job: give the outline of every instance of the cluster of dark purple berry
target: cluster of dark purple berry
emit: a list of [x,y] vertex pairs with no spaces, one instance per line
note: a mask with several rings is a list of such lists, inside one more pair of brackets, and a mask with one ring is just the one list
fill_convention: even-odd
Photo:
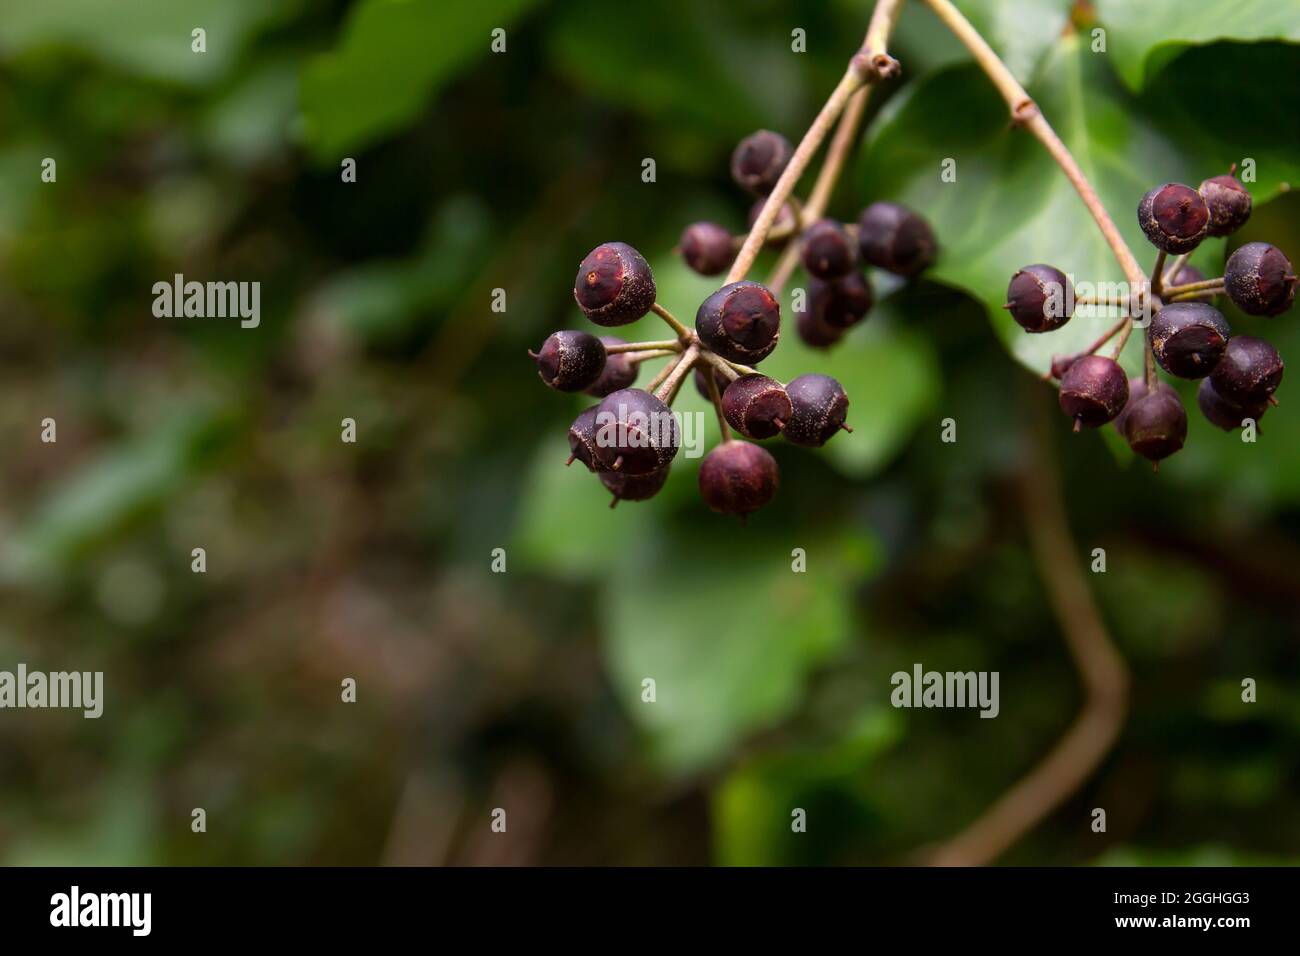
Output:
[[[809,277],[803,309],[796,312],[796,329],[802,340],[812,347],[827,348],[837,343],[848,329],[864,319],[874,303],[874,291],[864,269],[869,264],[907,278],[918,274],[933,262],[938,247],[928,222],[901,204],[879,201],[865,208],[855,225],[824,217],[805,223],[806,214],[794,202],[785,203],[768,238],[773,243],[798,241],[800,259]],[[789,140],[777,133],[762,129],[739,142],[730,161],[734,181],[760,197],[751,210],[748,224],[752,227],[766,199],[794,152]],[[690,224],[682,234],[679,249],[686,263],[696,272],[711,277],[728,269],[740,240],[719,223],[703,221]]]
[[[741,280],[723,286],[699,304],[693,330],[682,325],[656,299],[656,285],[648,262],[630,245],[613,241],[598,246],[581,262],[573,288],[576,302],[590,320],[603,327],[622,326],[655,312],[675,331],[674,340],[630,343],[573,329],[553,333],[533,356],[543,382],[559,391],[584,392],[601,400],[579,414],[569,429],[570,461],[582,461],[619,500],[645,500],[663,487],[680,445],[680,429],[671,407],[685,376],[693,370],[697,387],[716,407],[722,439],[703,459],[698,476],[701,495],[713,511],[744,517],[772,501],[780,480],[776,459],[757,443],[731,439],[729,427],[748,439],[760,440],[781,434],[794,444],[818,448],[846,426],[848,397],[836,379],[809,373],[784,384],[753,369],[776,348],[781,327],[778,297],[760,283]],[[738,150],[732,169],[739,183],[766,195],[791,157],[789,143],[773,134],[755,134]],[[710,276],[726,269],[737,251],[730,234],[718,238],[696,224],[683,240],[683,255]],[[642,361],[667,357],[667,363],[645,389],[633,388]]]
[[[1156,463],[1184,447],[1188,419],[1178,392],[1155,374],[1156,365],[1177,378],[1201,380],[1197,397],[1200,410],[1212,424],[1229,431],[1258,421],[1271,404],[1283,374],[1283,360],[1275,348],[1260,338],[1231,333],[1224,315],[1212,304],[1216,295],[1224,291],[1241,311],[1253,316],[1277,316],[1293,306],[1298,278],[1284,252],[1262,241],[1242,245],[1228,258],[1223,278],[1207,279],[1186,263],[1186,256],[1206,238],[1230,236],[1251,216],[1251,195],[1232,172],[1205,180],[1198,189],[1170,182],[1150,190],[1138,205],[1138,219],[1145,235],[1158,251],[1148,296],[1142,289],[1129,296],[1076,298],[1068,276],[1043,263],[1024,267],[1011,278],[1006,306],[1017,323],[1030,333],[1051,332],[1070,320],[1075,303],[1118,307],[1125,317],[1084,352],[1054,360],[1050,376],[1060,380],[1060,406],[1080,430],[1113,421],[1134,452]],[[1138,315],[1153,312],[1146,328],[1146,373],[1129,380],[1117,360]],[[1094,354],[1116,335],[1120,339],[1110,358]],[[1167,270],[1164,263],[1168,253],[1179,257]]]

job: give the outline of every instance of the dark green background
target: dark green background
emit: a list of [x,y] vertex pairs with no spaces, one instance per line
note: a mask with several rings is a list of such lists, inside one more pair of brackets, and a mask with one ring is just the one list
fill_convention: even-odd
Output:
[[[104,670],[107,708],[98,722],[64,711],[0,711],[0,863],[900,863],[961,829],[1038,760],[1076,714],[1081,695],[1026,538],[1022,483],[1032,442],[1046,441],[1060,469],[1080,560],[1105,547],[1108,571],[1088,578],[1134,677],[1131,714],[1119,745],[1082,790],[1004,857],[1015,863],[1287,863],[1300,856],[1297,592],[1300,588],[1300,415],[1285,383],[1253,446],[1194,421],[1186,450],[1154,476],[1106,436],[1074,436],[1031,371],[1096,331],[1079,319],[1056,337],[1024,338],[996,307],[1015,267],[1044,260],[1094,282],[1121,278],[1076,196],[930,14],[909,5],[893,47],[905,76],[872,96],[872,123],[831,207],[845,219],[876,197],[905,199],[933,220],[945,252],[927,281],[890,295],[837,352],[814,355],[788,331],[765,371],[828,371],[848,386],[854,430],[818,453],[774,443],[784,482],[776,502],[744,527],[706,511],[685,460],[656,501],[610,510],[594,477],[563,468],[565,427],[583,403],[543,389],[524,353],[557,327],[587,327],[570,296],[577,261],[602,240],[630,241],[652,261],[663,303],[686,318],[715,283],[689,274],[670,253],[684,223],[707,217],[741,230],[749,203],[728,183],[727,159],[736,139],[762,125],[799,138],[866,30],[869,2],[647,2],[195,0],[0,0],[0,441],[0,668]],[[1144,189],[1170,179],[1196,183],[1249,156],[1257,161],[1256,213],[1242,234],[1300,254],[1300,202],[1284,188],[1300,178],[1300,11],[1293,2],[1096,2],[1070,26],[1066,0],[963,3],[1070,144],[1145,265],[1151,261],[1132,212]],[[1001,715],[891,709],[889,674],[912,667],[1001,672]],[[153,317],[151,286],[174,275],[262,282],[262,323]],[[1297,315],[1251,320],[1229,310],[1229,321],[1300,356]],[[1193,261],[1220,268],[1227,246],[1213,239]],[[509,834],[488,833],[491,808],[508,808]],[[207,548],[208,573],[190,573],[190,548]],[[1258,680],[1259,703],[1239,702],[1241,678]],[[809,811],[808,833],[789,833],[794,806]],[[39,442],[42,418],[58,420],[58,444]],[[357,444],[339,442],[341,418],[357,419]],[[190,833],[191,808],[207,809],[208,833]],[[357,159],[358,182],[340,183],[341,158]],[[807,551],[808,574],[790,574],[791,549]],[[359,681],[357,704],[339,702],[345,676]],[[1088,829],[1095,806],[1108,809],[1108,833]],[[58,183],[39,181],[45,156],[58,159]],[[489,572],[492,549],[506,548],[508,573]],[[958,420],[957,444],[938,441],[946,417]],[[195,26],[207,29],[207,54],[189,51]],[[942,159],[957,160],[957,183],[939,182]],[[507,30],[507,53],[488,52],[495,27]],[[657,680],[657,703],[639,701],[645,676]],[[790,52],[793,28],[806,30],[807,53]],[[506,289],[506,313],[488,309],[495,288]],[[643,158],[656,159],[657,182],[641,181]]]

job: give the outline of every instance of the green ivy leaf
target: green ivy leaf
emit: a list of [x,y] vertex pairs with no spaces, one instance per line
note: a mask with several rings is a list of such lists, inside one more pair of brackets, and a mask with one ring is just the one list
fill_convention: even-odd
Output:
[[471,3],[455,3],[444,0],[365,0],[351,10],[337,49],[312,61],[303,72],[301,95],[306,137],[316,155],[324,160],[336,160],[346,149],[362,147],[404,125],[424,107],[442,83],[475,57],[489,54],[492,29],[507,27],[536,0],[475,0]]
[[[1253,41],[1278,39],[1300,42],[1300,9],[1295,4],[1273,0],[1198,0],[1194,4],[1181,0],[1093,0],[1096,11],[1107,30],[1108,52],[1118,73],[1131,89],[1140,90],[1146,81],[1189,45],[1212,43],[1219,40]],[[1225,76],[1241,75],[1221,66],[1213,75],[1221,86]],[[1234,84],[1233,89],[1241,93],[1242,87]]]
[[[647,735],[656,761],[671,773],[695,772],[723,758],[739,739],[790,714],[801,698],[805,679],[850,637],[849,581],[861,578],[879,563],[874,539],[810,537],[806,532],[795,538],[737,546],[733,540],[708,539],[679,542],[665,554],[647,550],[622,555],[618,579],[610,582],[603,604],[607,661],[617,696]],[[807,572],[792,572],[790,552],[795,546],[806,549]],[[643,679],[656,681],[656,702],[641,702]]]

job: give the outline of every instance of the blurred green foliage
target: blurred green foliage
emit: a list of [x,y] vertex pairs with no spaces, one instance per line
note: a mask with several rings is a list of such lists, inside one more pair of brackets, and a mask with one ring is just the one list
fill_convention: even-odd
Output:
[[[108,703],[99,722],[52,710],[0,715],[0,861],[8,863],[902,863],[966,825],[1045,753],[1079,708],[1079,688],[1026,540],[1020,495],[1031,419],[1055,398],[1031,373],[1095,331],[1080,322],[1053,336],[1020,336],[997,306],[1013,269],[1043,260],[1095,281],[1120,277],[1077,197],[930,13],[909,3],[893,44],[906,75],[872,95],[870,130],[831,207],[842,218],[883,196],[913,203],[937,225],[943,256],[925,280],[903,287],[879,275],[873,317],[830,354],[806,349],[789,328],[766,369],[783,378],[815,369],[846,383],[855,430],[818,453],[776,444],[783,480],[777,502],[743,527],[706,511],[695,491],[697,460],[681,459],[658,499],[614,508],[592,475],[565,467],[564,429],[584,402],[543,390],[523,353],[554,328],[583,325],[570,297],[575,263],[601,240],[625,239],[649,257],[665,304],[686,319],[715,283],[689,273],[670,253],[685,222],[714,218],[739,232],[750,204],[727,181],[735,139],[761,125],[797,138],[841,72],[868,18],[870,3],[760,0],[724,5],[668,0],[612,9],[594,0],[396,0],[97,4],[0,1],[0,352],[6,361],[0,428],[10,451],[0,489],[0,667],[104,669]],[[1300,578],[1300,423],[1284,388],[1255,445],[1193,422],[1187,449],[1153,476],[1096,436],[1053,435],[1081,560],[1104,546],[1108,571],[1089,578],[1137,688],[1123,739],[1088,785],[1008,854],[1011,863],[1288,863],[1300,857],[1300,684],[1294,670]],[[1288,4],[1095,1],[1091,22],[1067,0],[970,0],[961,4],[1041,103],[1136,249],[1142,246],[1132,211],[1146,187],[1172,178],[1194,182],[1253,157],[1256,213],[1241,235],[1205,243],[1192,262],[1213,272],[1236,243],[1265,238],[1300,256],[1296,107],[1300,19]],[[889,674],[921,661],[927,669],[1000,671],[1001,716],[890,708]],[[150,287],[174,275],[262,282],[262,324],[153,318]],[[1263,321],[1229,312],[1232,323],[1300,355],[1294,314]],[[510,807],[510,840],[486,835],[494,806]],[[1108,808],[1109,833],[1089,832],[1091,807]],[[1259,703],[1239,702],[1244,676],[1259,681]],[[340,703],[339,681],[357,678],[358,703]],[[190,810],[207,809],[208,834],[190,833]],[[653,317],[619,334],[662,336]],[[58,443],[39,441],[44,417],[58,420]],[[508,573],[489,572],[493,548],[506,548]],[[40,181],[42,158],[58,159],[57,183]],[[342,419],[357,420],[357,444],[339,442]],[[689,383],[680,410],[708,411]],[[209,571],[190,573],[191,548],[202,546]],[[956,158],[957,182],[940,183],[940,161]],[[946,417],[958,420],[957,444],[939,441]],[[808,811],[807,833],[790,832],[794,807]],[[793,28],[806,30],[807,53],[789,52]],[[1107,29],[1107,52],[1092,52],[1092,27]],[[357,182],[340,182],[344,158],[357,159]],[[207,54],[190,52],[197,26],[207,29]],[[490,311],[493,289],[507,291],[507,312]],[[506,30],[506,53],[490,52],[493,29]]]

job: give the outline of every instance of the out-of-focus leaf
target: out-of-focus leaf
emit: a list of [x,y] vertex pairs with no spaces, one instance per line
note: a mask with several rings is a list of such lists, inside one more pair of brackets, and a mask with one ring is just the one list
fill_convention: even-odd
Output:
[[[319,158],[335,160],[347,149],[360,148],[402,127],[422,110],[443,83],[477,57],[490,54],[493,29],[507,28],[536,0],[475,0],[471,2],[447,2],[443,0],[364,0],[351,10],[337,48],[307,64],[302,80],[302,102],[307,140]],[[512,42],[519,42],[507,34],[507,56]]]
[[[1197,0],[1193,4],[1180,0],[1094,0],[1095,9],[1107,32],[1108,55],[1117,71],[1129,87],[1136,90],[1187,45],[1212,43],[1218,40],[1279,40],[1300,41],[1300,7],[1293,3],[1270,0]],[[1221,86],[1241,92],[1245,84],[1222,83],[1222,77],[1234,75],[1232,71],[1222,68],[1216,71]]]
[[[610,577],[603,605],[606,659],[618,697],[648,735],[652,754],[669,773],[687,773],[719,761],[742,736],[777,722],[798,704],[806,677],[850,637],[849,582],[863,578],[877,563],[875,540],[861,536],[810,540],[807,532],[796,539],[739,546],[732,540],[693,541],[668,553],[621,554],[617,574]],[[790,552],[795,546],[807,550],[807,572],[792,572]],[[642,680],[656,681],[656,702],[642,703]]]
[[297,71],[291,62],[277,61],[265,65],[243,78],[232,90],[215,103],[205,118],[205,131],[209,149],[238,164],[250,164],[287,148],[290,141],[289,126],[297,110],[298,87]]
[[185,480],[207,464],[216,450],[231,437],[232,418],[218,410],[204,405],[181,410],[149,432],[112,449],[68,477],[39,503],[32,514],[4,543],[0,555],[0,579],[12,581],[38,580],[78,557],[134,517],[155,506],[182,487]]
[[[6,59],[38,47],[69,47],[86,53],[103,62],[151,78],[199,85],[219,79],[236,63],[247,41],[261,30],[296,11],[301,0],[160,0],[133,0],[123,3],[108,3],[97,0],[62,0],[56,3],[42,3],[25,0],[0,0],[0,58]],[[206,53],[193,52],[191,31],[199,27],[206,31]]]

